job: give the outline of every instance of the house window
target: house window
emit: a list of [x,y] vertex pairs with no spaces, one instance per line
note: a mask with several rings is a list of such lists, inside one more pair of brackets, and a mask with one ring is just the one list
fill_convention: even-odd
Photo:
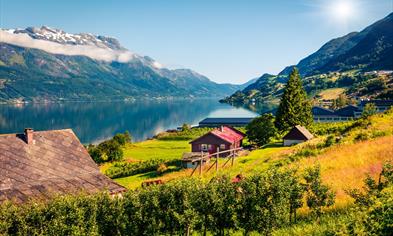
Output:
[[226,149],[226,145],[225,144],[221,144],[220,147],[221,151],[222,150]]
[[208,149],[208,145],[206,144],[201,144],[201,150],[203,151],[207,151]]

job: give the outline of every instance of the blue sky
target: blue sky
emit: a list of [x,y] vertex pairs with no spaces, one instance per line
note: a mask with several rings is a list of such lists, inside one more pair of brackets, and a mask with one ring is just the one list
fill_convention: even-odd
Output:
[[190,68],[207,76],[217,82],[243,83],[264,73],[278,73],[287,65],[295,64],[301,59],[319,48],[330,39],[344,35],[352,31],[358,31],[393,11],[393,0],[276,0],[272,1],[258,0],[200,0],[196,1],[186,0],[115,0],[111,1],[89,0],[67,0],[62,1],[44,0],[27,1],[13,0],[0,0],[0,28],[24,28],[28,26],[48,26],[62,29],[71,33],[87,32],[115,37],[120,40],[121,44],[133,52],[150,56],[170,68]]

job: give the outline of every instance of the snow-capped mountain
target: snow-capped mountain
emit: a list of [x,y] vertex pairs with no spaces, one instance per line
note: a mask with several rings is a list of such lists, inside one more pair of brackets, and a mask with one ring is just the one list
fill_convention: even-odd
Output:
[[31,27],[24,29],[0,29],[0,101],[7,102],[11,101],[70,100],[125,99],[143,97],[149,98],[154,97],[218,97],[230,94],[243,87],[238,85],[224,84],[218,84],[192,70],[186,69],[172,70],[164,67],[158,62],[148,56],[143,56],[132,52],[121,45],[117,39],[85,33],[71,34],[58,29],[43,26],[39,28]]
[[105,49],[120,50],[127,50],[121,46],[118,40],[114,38],[86,33],[73,34],[65,32],[63,30],[51,28],[47,26],[43,26],[39,28],[37,27],[29,27],[25,29],[11,29],[7,31],[15,34],[28,34],[31,38],[45,40],[62,44],[77,45],[87,45],[94,46]]

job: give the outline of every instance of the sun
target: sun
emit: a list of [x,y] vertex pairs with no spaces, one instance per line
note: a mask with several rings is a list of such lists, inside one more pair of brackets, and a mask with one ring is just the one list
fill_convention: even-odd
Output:
[[352,9],[350,3],[348,2],[339,2],[335,7],[336,14],[341,18],[348,18],[351,14]]
[[340,0],[332,3],[331,7],[330,8],[332,16],[338,20],[346,20],[352,17],[354,9],[354,7],[351,1],[347,0]]

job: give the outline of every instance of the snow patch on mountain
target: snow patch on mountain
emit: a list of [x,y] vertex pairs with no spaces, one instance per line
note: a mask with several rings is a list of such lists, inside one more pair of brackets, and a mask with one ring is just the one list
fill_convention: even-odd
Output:
[[66,55],[71,56],[86,56],[96,60],[107,61],[107,62],[116,61],[120,62],[125,63],[135,58],[136,56],[135,54],[127,50],[114,50],[107,47],[105,48],[87,44],[83,45],[77,45],[63,44],[55,42],[42,39],[35,39],[29,36],[29,34],[23,33],[11,33],[8,31],[0,30],[0,42],[2,42],[22,47],[33,48],[45,51],[49,53],[56,54]]

